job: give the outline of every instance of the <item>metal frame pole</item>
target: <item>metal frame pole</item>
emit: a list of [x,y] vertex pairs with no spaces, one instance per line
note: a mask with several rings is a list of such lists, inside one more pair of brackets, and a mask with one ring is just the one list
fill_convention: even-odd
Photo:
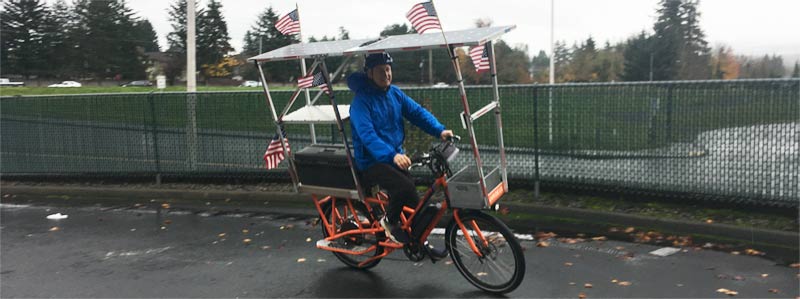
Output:
[[489,42],[486,46],[488,50],[488,54],[490,63],[490,71],[492,80],[494,100],[497,104],[495,108],[495,116],[497,128],[497,135],[501,162],[500,166],[504,187],[504,191],[508,193],[507,166],[507,158],[504,144],[503,129],[501,114],[501,109],[499,91],[496,69],[496,63],[494,49],[494,42]]
[[[461,72],[457,56],[454,52],[455,48],[450,46],[446,37],[443,26],[440,24],[442,35],[456,75],[464,111],[462,114],[463,121],[470,136],[470,140],[477,168],[477,172],[480,178],[479,182],[481,187],[482,194],[486,205],[488,206],[488,192],[484,176],[483,165],[478,148],[477,140],[474,131],[469,105]],[[430,0],[431,6],[435,8],[432,0]]]
[[352,175],[359,198],[362,202],[365,198],[364,192],[361,187],[360,181],[358,177],[358,173],[354,165],[354,159],[352,156],[351,149],[346,135],[344,131],[344,125],[342,120],[336,103],[335,96],[332,86],[330,84],[327,67],[324,59],[317,58],[321,60],[321,65],[323,76],[330,90],[329,97],[332,108],[334,112],[338,129],[344,145],[348,164],[350,166]]
[[299,180],[296,174],[296,169],[285,141],[283,137],[283,129],[277,115],[273,100],[272,100],[268,85],[260,63],[255,61],[256,66],[259,71],[263,89],[269,105],[268,105],[275,124],[277,128],[277,133],[281,142],[283,152],[288,164],[288,170],[293,183],[293,190],[296,194],[298,191]]
[[[309,127],[311,136],[311,140],[312,144],[316,144],[317,142],[315,130],[315,124],[309,124]],[[312,104],[310,96],[310,92],[307,88],[304,93],[306,100],[306,106],[311,106]],[[301,72],[305,75],[307,72],[305,58],[301,58],[300,61],[301,68]],[[298,20],[300,19],[299,6],[296,2],[296,7]],[[302,43],[302,28],[298,34],[298,38],[300,39],[300,43]],[[334,87],[330,86],[331,90]]]

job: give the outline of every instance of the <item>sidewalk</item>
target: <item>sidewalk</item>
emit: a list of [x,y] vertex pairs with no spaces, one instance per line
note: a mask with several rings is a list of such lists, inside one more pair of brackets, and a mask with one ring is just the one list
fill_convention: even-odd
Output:
[[[501,208],[497,215],[518,232],[528,233],[555,232],[561,236],[581,238],[598,237],[628,241],[636,241],[667,246],[680,246],[699,247],[743,253],[750,252],[762,253],[780,263],[793,263],[798,261],[800,237],[796,232],[662,218],[646,217],[621,213],[515,202],[501,203]],[[158,186],[145,184],[116,185],[44,184],[1,181],[2,203],[23,203],[41,205],[94,205],[105,206],[150,205],[157,209],[164,202],[175,208],[197,211],[213,210],[220,213],[274,212],[277,208],[283,212],[310,215],[317,215],[309,195],[292,193],[291,186],[278,184],[266,186],[228,186],[195,184]]]

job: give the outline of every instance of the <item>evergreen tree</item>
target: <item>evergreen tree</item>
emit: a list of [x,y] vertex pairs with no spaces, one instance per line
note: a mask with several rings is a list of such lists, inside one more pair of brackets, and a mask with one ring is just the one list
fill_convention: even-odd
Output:
[[654,26],[653,47],[654,63],[654,80],[695,79],[707,79],[711,76],[710,61],[710,50],[705,40],[705,36],[699,25],[699,14],[697,10],[698,0],[661,0],[657,11],[658,19]]
[[[654,26],[654,32],[651,49],[653,56],[653,80],[673,80],[677,78],[680,68],[681,58],[681,54],[683,50],[683,19],[681,11],[681,2],[684,0],[661,0],[657,12],[658,16],[657,21]],[[640,68],[649,68],[649,56],[648,58],[648,64],[637,66]],[[638,81],[643,79],[641,75],[637,75]],[[627,81],[632,78],[625,76]]]
[[532,68],[533,78],[535,82],[545,83],[549,82],[549,67],[550,59],[544,50],[540,50],[536,56],[532,58],[531,64]]
[[598,67],[596,64],[596,59],[598,54],[594,40],[590,36],[580,47],[576,47],[573,53],[573,59],[571,63],[571,68],[574,75],[573,81],[580,82],[587,82],[596,81],[598,76],[597,71]]
[[1,61],[3,74],[14,74],[28,76],[46,73],[46,56],[49,52],[46,42],[49,12],[42,0],[9,0],[4,2],[3,11],[0,11],[0,29],[2,33]]
[[570,81],[573,77],[570,71],[569,66],[572,59],[572,54],[570,50],[566,45],[566,42],[562,41],[556,41],[554,46],[554,59],[555,77],[554,82],[561,82]]
[[[245,34],[242,54],[246,57],[251,57],[283,47],[298,42],[297,35],[284,35],[274,27],[279,17],[272,7],[267,7],[258,17],[255,24]],[[273,82],[292,82],[300,73],[300,68],[297,61],[283,61],[281,62],[270,62],[263,68],[266,79]],[[256,68],[251,64],[247,64],[242,70],[242,75],[247,78],[258,79],[258,73]]]
[[625,43],[619,43],[613,46],[607,41],[605,46],[598,54],[597,72],[598,76],[597,81],[602,82],[611,82],[619,80],[619,75],[623,72],[624,64],[624,59],[623,52],[625,48]]
[[78,19],[74,9],[67,4],[64,0],[58,0],[52,5],[51,12],[47,26],[46,43],[49,51],[46,57],[49,74],[55,78],[70,78],[75,76],[77,71],[82,69],[82,64],[77,63],[77,60],[72,58],[77,54],[74,45],[77,45],[75,30]]
[[699,25],[699,19],[700,14],[697,10],[698,0],[685,0],[681,2],[681,11],[683,18],[683,48],[680,54],[680,70],[678,75],[678,79],[687,80],[695,80],[708,79],[711,73],[710,66],[711,57],[709,45],[705,40],[705,35]]
[[800,78],[800,62],[796,62],[794,66],[794,69],[792,73],[792,78]]
[[158,37],[151,24],[148,20],[144,19],[143,20],[139,20],[134,23],[134,28],[133,35],[138,47],[141,47],[144,52],[159,52],[160,48],[158,42]]
[[624,63],[623,71],[620,78],[625,81],[649,81],[651,69],[650,68],[651,57],[653,58],[653,62],[655,65],[655,54],[656,50],[652,49],[652,37],[648,37],[643,30],[638,36],[628,39],[623,53]]
[[[170,17],[171,26],[173,30],[167,35],[168,43],[168,51],[183,53],[185,53],[187,31],[186,27],[187,21],[187,5],[185,0],[175,0],[171,5],[168,13]],[[196,8],[195,18],[196,34],[200,34],[197,29],[201,24],[200,20],[205,10],[201,8]]]
[[83,71],[85,75],[94,77],[98,79],[119,77],[133,79],[138,79],[144,77],[145,66],[143,62],[143,53],[137,49],[134,25],[136,21],[131,10],[123,0],[77,0],[75,6],[75,11],[78,19],[75,34],[77,60],[83,63]]
[[228,34],[227,23],[221,14],[221,4],[216,0],[211,0],[208,4],[206,11],[198,21],[197,44],[197,63],[203,70],[204,74],[209,75],[208,69],[222,61],[233,49],[229,43],[230,39]]

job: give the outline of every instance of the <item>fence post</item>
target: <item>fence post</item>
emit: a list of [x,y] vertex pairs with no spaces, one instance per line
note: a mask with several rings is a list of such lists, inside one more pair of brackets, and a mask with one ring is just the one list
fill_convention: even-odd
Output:
[[534,141],[534,199],[538,200],[540,196],[540,185],[539,162],[539,149],[538,134],[539,136],[538,127],[538,93],[539,87],[534,85],[533,90],[533,107]]
[[668,144],[672,143],[672,125],[673,103],[673,92],[674,84],[669,84],[667,91],[666,115],[665,126],[666,127],[665,138],[666,143]]
[[150,92],[148,96],[148,103],[150,107],[151,117],[151,133],[153,137],[153,150],[155,162],[156,174],[156,184],[159,185],[161,184],[161,174],[160,161],[158,141],[157,122],[156,117],[156,113],[154,101],[154,93]]

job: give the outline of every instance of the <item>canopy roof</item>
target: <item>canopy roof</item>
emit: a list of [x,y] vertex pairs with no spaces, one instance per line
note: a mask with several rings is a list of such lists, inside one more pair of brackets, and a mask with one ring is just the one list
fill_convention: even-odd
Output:
[[[294,44],[277,49],[248,59],[250,61],[256,61],[260,62],[288,60],[326,56],[349,56],[357,54],[381,52],[412,51],[435,48],[446,47],[440,31],[435,33],[398,35],[377,39],[344,40]],[[448,43],[452,46],[471,46],[483,44],[497,39],[504,34],[516,28],[515,24],[509,26],[487,27],[445,32]]]

